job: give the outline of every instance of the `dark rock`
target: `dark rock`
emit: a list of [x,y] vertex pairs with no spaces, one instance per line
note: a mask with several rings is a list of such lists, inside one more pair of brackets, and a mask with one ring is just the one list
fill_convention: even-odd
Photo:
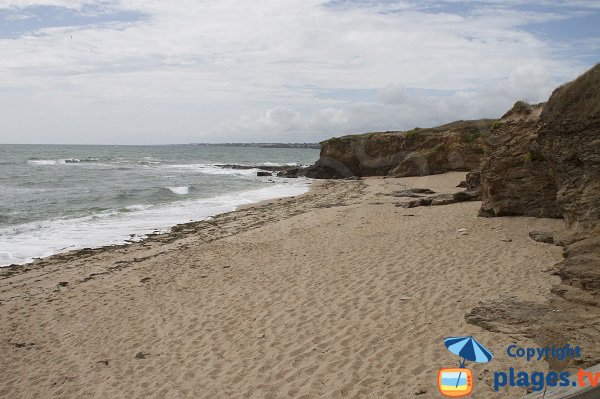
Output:
[[142,352],[138,352],[137,354],[136,352],[135,358],[138,359],[143,359],[147,358],[149,354],[147,353]]
[[[305,175],[310,178],[321,179],[336,179],[354,176],[353,172],[341,162],[331,158],[321,155],[320,159],[313,165],[307,168],[305,172]],[[321,154],[323,154],[323,150],[321,150]]]
[[57,284],[57,285],[61,287],[65,287],[69,285],[69,283],[64,281],[62,281]]
[[426,198],[421,198],[414,200],[409,201],[408,203],[400,204],[398,205],[406,208],[412,208],[422,206],[429,206],[432,204],[433,198],[429,197],[424,197]]
[[580,289],[586,291],[590,291],[596,298],[598,306],[600,306],[600,235],[595,235],[569,245],[567,251],[565,251],[566,258],[557,265],[558,269],[557,273],[561,278],[563,283]]
[[465,181],[460,181],[458,185],[455,187],[460,188],[466,188],[467,186],[467,182]]
[[35,343],[17,342],[18,343],[13,343],[11,344],[17,348],[25,348],[35,346]]
[[435,194],[435,191],[429,190],[431,189],[417,188],[412,188],[408,189],[394,192],[391,195],[395,197],[420,197],[424,196],[421,194]]
[[479,200],[479,194],[475,192],[469,191],[460,191],[462,192],[457,192],[453,194],[452,195],[455,202],[459,202],[472,201]]
[[466,174],[466,187],[467,191],[474,192],[478,194],[480,193],[481,187],[481,171],[479,170],[473,170]]
[[217,167],[227,169],[242,170],[246,170],[251,169],[258,168],[258,166],[249,165],[229,164],[223,164],[221,165],[214,165]]
[[478,196],[476,193],[467,191],[459,192],[452,194],[447,194],[443,193],[434,195],[424,196],[420,194],[435,194],[434,191],[427,189],[413,188],[392,193],[391,195],[397,197],[418,198],[405,203],[396,204],[401,207],[410,208],[422,206],[435,206],[452,204],[459,202],[477,200]]
[[406,191],[414,193],[423,194],[435,194],[435,191],[425,188],[412,188],[408,190],[404,190]]
[[450,204],[455,203],[457,202],[452,194],[438,194],[437,196],[433,197],[431,204],[433,206],[446,205]]
[[291,168],[281,171],[280,170],[277,174],[278,177],[293,178],[298,178],[301,171],[301,169],[299,168]]
[[552,233],[548,232],[545,232],[533,230],[529,232],[529,237],[535,241],[543,243],[547,243],[552,244],[554,243],[554,238]]
[[286,165],[250,165],[228,164],[223,164],[221,165],[216,165],[217,167],[231,169],[239,170],[260,169],[257,173],[257,176],[265,177],[266,176],[273,176],[273,173],[276,172],[278,177],[292,178],[296,178],[302,176],[306,176],[306,172],[309,168],[305,167],[301,167]]

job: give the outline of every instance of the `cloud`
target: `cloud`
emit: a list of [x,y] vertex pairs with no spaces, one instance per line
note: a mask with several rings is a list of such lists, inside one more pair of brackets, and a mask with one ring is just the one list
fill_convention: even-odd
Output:
[[[121,20],[98,24],[40,28],[14,39],[0,40],[0,104],[9,116],[0,121],[0,142],[30,141],[35,142],[90,142],[107,143],[221,141],[300,141],[320,139],[340,133],[422,126],[469,117],[498,116],[517,98],[541,101],[555,85],[580,73],[587,65],[557,56],[556,47],[520,27],[533,21],[549,21],[568,17],[558,12],[537,12],[478,4],[467,13],[430,11],[423,2],[327,2],[315,0],[180,1],[176,8],[172,3],[154,0],[128,0],[104,2],[56,0],[22,1],[0,0],[0,8],[28,10],[25,5],[51,5],[81,10],[97,7],[119,14],[145,15],[142,19]],[[327,93],[359,93],[352,100]],[[447,91],[447,95],[427,95],[435,90]],[[368,92],[378,93],[375,98],[359,97]]]
[[[273,109],[252,115],[245,115],[237,122],[219,126],[217,130],[240,136],[247,134],[262,136],[266,139],[282,133],[289,137],[289,133],[300,132],[315,142],[342,133],[355,133],[371,131],[402,130],[443,124],[459,119],[498,118],[518,100],[522,99],[531,103],[544,102],[559,83],[553,79],[550,73],[533,65],[524,65],[516,68],[505,78],[482,90],[466,91],[458,91],[450,95],[432,95],[425,93],[409,94],[405,87],[397,85],[389,85],[377,92],[377,101],[365,102],[354,102],[338,107],[328,107],[304,114],[287,109],[283,112],[279,109]],[[264,123],[271,120],[272,112],[281,115],[283,120],[276,123]]]

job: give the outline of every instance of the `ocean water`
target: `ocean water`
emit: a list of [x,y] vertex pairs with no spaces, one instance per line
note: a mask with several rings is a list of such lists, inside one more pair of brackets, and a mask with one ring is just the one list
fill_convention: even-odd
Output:
[[201,220],[213,215],[233,210],[238,206],[267,199],[301,194],[308,189],[308,179],[292,179],[256,176],[257,169],[240,170],[219,168],[219,164],[266,165],[309,165],[318,158],[318,150],[239,147],[193,146],[73,146],[51,145],[0,145],[0,266],[25,263],[34,259],[73,249],[124,243],[128,240],[140,240],[148,233],[168,231],[175,224],[196,220]]

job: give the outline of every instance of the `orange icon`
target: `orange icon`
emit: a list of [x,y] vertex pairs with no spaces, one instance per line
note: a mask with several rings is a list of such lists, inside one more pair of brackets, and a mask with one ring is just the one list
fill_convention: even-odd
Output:
[[446,396],[451,397],[462,397],[471,394],[473,387],[473,379],[471,370],[464,368],[442,368],[438,374],[438,386],[441,393]]

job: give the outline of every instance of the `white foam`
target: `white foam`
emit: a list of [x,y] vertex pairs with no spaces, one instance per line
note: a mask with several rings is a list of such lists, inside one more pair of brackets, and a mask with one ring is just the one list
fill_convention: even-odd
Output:
[[142,239],[146,234],[156,231],[168,231],[173,225],[194,220],[201,220],[217,214],[231,211],[241,205],[253,203],[267,199],[297,195],[307,191],[309,181],[304,179],[293,180],[287,183],[269,185],[269,187],[211,198],[179,201],[168,205],[158,206],[129,206],[127,212],[104,212],[86,217],[74,219],[60,219],[24,224],[0,229],[0,265],[18,264],[27,263],[38,257],[43,257],[73,249],[125,243],[134,234]]
[[[47,160],[39,160],[35,159],[26,161],[28,164],[33,165],[41,166],[56,165],[77,164],[83,162],[79,159],[73,158],[69,158],[69,159]],[[93,161],[93,157],[88,160]]]
[[217,166],[213,164],[184,164],[180,165],[165,165],[165,167],[176,169],[196,171],[204,174],[221,175],[249,176],[255,176],[259,170],[258,168],[246,169],[239,169],[225,168]]
[[28,160],[27,163],[33,165],[43,166],[50,165],[55,165],[59,164],[59,161],[57,160]]
[[181,186],[177,187],[167,187],[170,191],[176,194],[181,195],[185,195],[189,194],[189,186]]
[[282,163],[266,162],[259,164],[262,166],[298,166],[298,164],[296,162]]

